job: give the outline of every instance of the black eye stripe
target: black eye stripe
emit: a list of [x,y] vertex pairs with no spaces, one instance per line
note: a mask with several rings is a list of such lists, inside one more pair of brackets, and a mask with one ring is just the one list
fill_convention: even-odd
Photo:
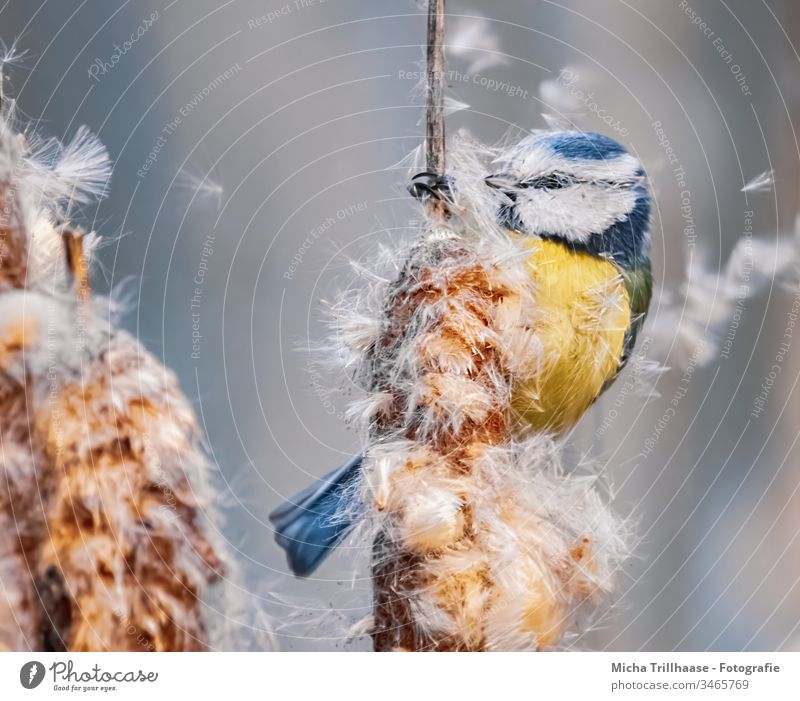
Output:
[[588,184],[603,185],[611,188],[620,189],[627,189],[635,187],[640,183],[631,180],[615,181],[604,179],[595,179],[587,180],[563,173],[557,172],[521,181],[515,187],[519,189],[526,189],[530,188],[548,190],[563,189],[573,185],[582,184]]
[[568,175],[561,173],[553,173],[541,176],[520,182],[517,187],[524,189],[530,188],[550,190],[553,189],[561,189],[577,183],[579,181]]

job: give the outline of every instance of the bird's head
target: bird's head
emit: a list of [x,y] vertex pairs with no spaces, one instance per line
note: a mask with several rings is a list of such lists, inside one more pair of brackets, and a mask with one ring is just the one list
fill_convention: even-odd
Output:
[[496,160],[496,172],[485,179],[486,184],[498,193],[498,222],[504,227],[527,235],[558,241],[572,248],[612,259],[623,268],[632,268],[649,261],[650,245],[650,191],[645,173],[640,163],[613,139],[595,132],[535,132]]

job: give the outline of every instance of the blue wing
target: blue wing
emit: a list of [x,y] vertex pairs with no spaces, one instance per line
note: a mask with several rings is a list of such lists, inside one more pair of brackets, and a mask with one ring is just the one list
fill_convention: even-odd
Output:
[[346,517],[344,512],[345,500],[352,497],[349,488],[359,476],[363,456],[359,456],[333,471],[274,510],[269,517],[276,530],[275,540],[286,553],[289,566],[295,575],[303,577],[311,574],[354,525],[355,519]]

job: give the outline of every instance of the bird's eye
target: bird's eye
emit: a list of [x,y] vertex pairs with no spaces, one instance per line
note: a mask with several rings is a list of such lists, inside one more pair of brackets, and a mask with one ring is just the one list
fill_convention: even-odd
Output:
[[547,175],[537,177],[521,182],[520,186],[524,188],[531,188],[548,190],[561,189],[565,188],[575,183],[573,179],[566,175],[561,173],[552,173]]

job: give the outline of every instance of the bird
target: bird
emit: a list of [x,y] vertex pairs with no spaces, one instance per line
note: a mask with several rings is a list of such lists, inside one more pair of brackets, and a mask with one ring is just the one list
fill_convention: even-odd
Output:
[[543,365],[534,382],[515,388],[512,403],[519,416],[535,429],[559,433],[571,427],[614,380],[629,359],[652,297],[652,271],[650,259],[651,194],[644,168],[621,144],[602,134],[574,131],[533,133],[500,157],[497,172],[484,181],[498,192],[499,202],[497,213],[499,224],[531,251],[528,263],[537,288],[535,300],[539,313],[537,336],[543,343]]
[[[533,287],[536,318],[530,323],[541,345],[540,366],[533,378],[513,386],[510,409],[521,428],[558,435],[570,429],[615,379],[630,358],[652,296],[651,241],[651,189],[643,166],[624,146],[608,136],[592,132],[537,130],[497,154],[482,182],[490,194],[484,201],[495,210],[489,214],[505,235],[520,243]],[[360,454],[274,510],[270,515],[278,545],[285,551],[290,569],[298,577],[308,577],[346,536],[358,518],[351,508],[353,487],[358,481],[365,457]],[[410,186],[411,195],[450,199],[458,185],[448,179],[422,172]]]

